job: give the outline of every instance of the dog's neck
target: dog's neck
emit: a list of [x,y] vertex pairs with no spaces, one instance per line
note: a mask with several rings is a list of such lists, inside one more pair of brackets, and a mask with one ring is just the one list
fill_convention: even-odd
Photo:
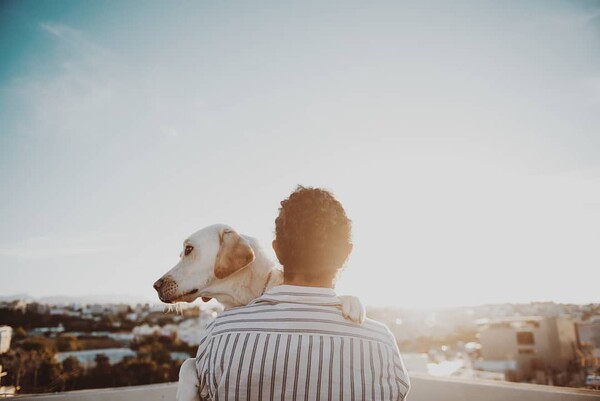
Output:
[[208,296],[216,299],[226,310],[232,308],[246,305],[263,294],[266,290],[283,283],[283,272],[275,267],[275,264],[257,244],[252,244],[255,255],[255,260],[249,265],[227,278],[212,285],[203,292],[203,296]]

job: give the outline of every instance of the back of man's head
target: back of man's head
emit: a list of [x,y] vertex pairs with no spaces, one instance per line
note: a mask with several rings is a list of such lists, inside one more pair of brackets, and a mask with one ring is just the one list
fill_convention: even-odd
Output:
[[289,277],[305,277],[308,281],[323,280],[334,280],[338,272],[344,264],[352,248],[351,239],[351,220],[347,217],[344,209],[331,193],[323,189],[299,187],[286,199],[282,201],[276,221],[276,239],[274,243],[275,249],[280,262],[284,268],[284,276]]

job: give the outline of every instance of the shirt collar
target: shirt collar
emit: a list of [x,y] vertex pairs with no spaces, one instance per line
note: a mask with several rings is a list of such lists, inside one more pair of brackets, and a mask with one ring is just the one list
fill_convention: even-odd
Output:
[[333,306],[341,304],[334,290],[330,288],[314,287],[287,285],[279,285],[267,290],[263,295],[251,302],[251,304],[264,303],[292,303]]

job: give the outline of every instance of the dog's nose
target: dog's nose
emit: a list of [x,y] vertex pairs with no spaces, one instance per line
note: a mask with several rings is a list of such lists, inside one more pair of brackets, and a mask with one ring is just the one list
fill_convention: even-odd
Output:
[[162,285],[164,281],[163,279],[160,279],[156,281],[153,285],[153,286],[155,289],[155,290],[159,291],[159,290]]

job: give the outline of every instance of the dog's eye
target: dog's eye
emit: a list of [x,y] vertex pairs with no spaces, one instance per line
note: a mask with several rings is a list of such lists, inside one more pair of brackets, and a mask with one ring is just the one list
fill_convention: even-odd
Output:
[[192,247],[194,246],[188,245],[185,248],[184,253],[186,256],[190,254],[194,248]]

